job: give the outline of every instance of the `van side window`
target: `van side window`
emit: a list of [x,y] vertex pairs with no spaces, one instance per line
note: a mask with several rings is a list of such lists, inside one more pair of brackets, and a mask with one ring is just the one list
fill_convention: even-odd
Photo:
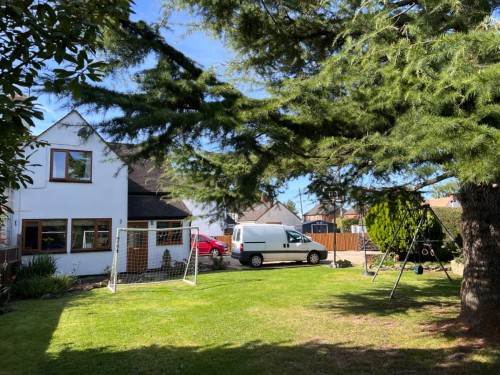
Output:
[[287,238],[289,243],[301,243],[303,239],[302,235],[300,233],[293,231],[286,230],[287,236]]
[[240,241],[240,238],[241,230],[239,227],[234,233],[234,237],[233,235],[234,241]]

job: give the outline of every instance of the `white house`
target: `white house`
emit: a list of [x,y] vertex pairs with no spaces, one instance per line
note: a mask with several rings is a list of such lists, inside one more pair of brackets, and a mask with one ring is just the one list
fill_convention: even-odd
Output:
[[220,236],[224,235],[225,222],[224,224],[219,221],[211,222],[210,212],[214,211],[213,205],[207,204],[203,204],[195,202],[191,200],[184,200],[184,203],[188,209],[191,213],[191,226],[199,228],[201,234],[205,234],[209,236]]
[[[21,247],[23,258],[39,254],[53,254],[57,259],[57,264],[62,273],[81,275],[101,274],[111,263],[117,229],[126,227],[149,228],[180,227],[185,225],[184,219],[190,214],[184,205],[172,205],[161,199],[163,195],[147,186],[144,170],[138,175],[136,170],[129,172],[129,168],[77,111],[73,111],[37,137],[39,141],[46,141],[49,145],[32,152],[28,146],[25,153],[33,152],[29,159],[31,165],[33,184],[18,190],[9,191],[9,204],[14,213],[7,216],[6,234],[8,245]],[[149,238],[149,252],[156,246],[163,246],[168,243],[173,259],[183,259],[189,248],[189,237],[185,235],[171,243],[171,239]]]

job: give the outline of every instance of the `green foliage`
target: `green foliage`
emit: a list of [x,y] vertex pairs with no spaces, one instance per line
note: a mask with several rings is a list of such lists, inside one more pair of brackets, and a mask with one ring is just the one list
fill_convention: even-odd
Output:
[[46,254],[36,255],[30,257],[22,263],[16,278],[18,280],[26,279],[38,276],[41,277],[50,276],[55,274],[57,270],[57,260],[54,256]]
[[[115,141],[140,140],[140,151],[135,157],[154,158],[165,167],[167,181],[174,179],[172,197],[215,203],[220,214],[227,210],[237,212],[257,201],[263,192],[273,199],[291,178],[303,175],[311,176],[310,192],[321,196],[326,187],[353,201],[386,198],[396,191],[417,191],[428,185],[455,176],[462,182],[484,183],[499,180],[500,173],[498,144],[500,140],[498,102],[500,95],[498,49],[500,44],[495,22],[486,20],[496,8],[497,3],[484,1],[478,6],[475,1],[439,0],[427,5],[414,4],[407,9],[407,2],[322,1],[312,5],[307,2],[262,2],[178,0],[170,3],[193,12],[202,19],[201,27],[223,37],[239,54],[237,65],[247,73],[256,71],[265,82],[269,95],[261,100],[248,98],[231,85],[223,82],[210,71],[204,71],[186,56],[175,50],[160,34],[161,25],[148,26],[143,22],[122,22],[120,31],[107,33],[106,47],[114,72],[131,73],[138,90],[119,92],[90,85],[81,87],[82,96],[75,104],[102,109],[121,109],[120,114],[98,127]],[[366,188],[366,175],[378,189]],[[147,66],[142,64],[147,56],[156,58]],[[341,179],[331,171],[341,171]]]
[[290,199],[283,204],[290,210],[290,211],[297,215],[298,215],[298,211],[294,201]]
[[[367,231],[372,242],[384,253],[391,243],[391,252],[403,252],[408,250],[416,231],[423,211],[419,207],[418,202],[401,199],[383,202],[373,205],[369,210],[366,216],[366,221]],[[431,213],[427,213],[418,236],[417,240],[442,240],[443,236],[440,224]],[[440,243],[435,243],[432,248],[437,249],[441,247]],[[418,251],[422,246],[421,242],[414,249]],[[394,238],[396,232],[399,226],[398,235]]]
[[341,224],[340,226],[342,233],[350,233],[351,231],[351,226],[355,225],[359,225],[360,220],[357,218],[344,218],[340,220]]
[[50,255],[37,255],[31,257],[26,261],[22,263],[13,286],[13,293],[19,297],[28,298],[35,298],[47,294],[57,295],[63,293],[76,283],[76,278],[66,275],[56,275],[57,267],[57,259]]
[[222,270],[226,270],[228,267],[228,262],[225,262],[223,256],[221,255],[217,256],[211,256],[212,264],[212,265],[211,269],[215,271]]
[[[454,257],[461,259],[463,256],[463,250],[462,248],[463,244],[462,221],[462,208],[436,207],[432,209],[439,218],[447,230],[448,230],[455,241],[461,248],[457,248],[454,243],[450,243],[448,242],[444,244],[445,249],[448,254],[453,254]],[[446,235],[445,239],[449,240],[448,236]]]
[[447,197],[453,195],[457,195],[460,189],[460,187],[458,183],[459,182],[455,180],[442,185],[437,185],[433,186],[432,191],[432,197],[435,198],[440,198]]
[[172,266],[172,259],[169,248],[165,249],[163,254],[162,257],[162,267],[161,265],[162,270],[166,270],[168,271]]
[[36,298],[47,294],[56,295],[60,295],[77,283],[74,277],[67,275],[50,275],[42,276],[36,275],[31,277],[17,280],[14,285],[13,290],[16,296],[27,298]]

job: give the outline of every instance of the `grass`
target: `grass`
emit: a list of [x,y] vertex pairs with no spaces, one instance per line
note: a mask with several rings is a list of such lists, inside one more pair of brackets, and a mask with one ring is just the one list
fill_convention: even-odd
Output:
[[25,300],[12,303],[13,311],[0,317],[0,374],[320,374],[480,374],[498,373],[500,350],[498,346],[464,338],[457,333],[443,331],[438,327],[458,314],[460,280],[455,277],[451,283],[440,272],[426,272],[420,276],[405,271],[394,300],[387,298],[397,276],[396,272],[384,270],[373,284],[370,277],[362,276],[360,268],[334,269],[325,266],[303,267],[267,268],[256,270],[214,272],[200,275],[197,287],[182,283],[168,283],[119,288],[115,295],[105,288],[53,300]]

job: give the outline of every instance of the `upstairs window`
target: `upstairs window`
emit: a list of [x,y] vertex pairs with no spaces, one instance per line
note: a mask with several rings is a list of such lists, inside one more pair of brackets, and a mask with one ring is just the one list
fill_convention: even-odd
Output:
[[53,149],[51,151],[51,161],[50,180],[53,181],[82,182],[91,182],[92,158],[92,152],[87,151],[61,150]]

